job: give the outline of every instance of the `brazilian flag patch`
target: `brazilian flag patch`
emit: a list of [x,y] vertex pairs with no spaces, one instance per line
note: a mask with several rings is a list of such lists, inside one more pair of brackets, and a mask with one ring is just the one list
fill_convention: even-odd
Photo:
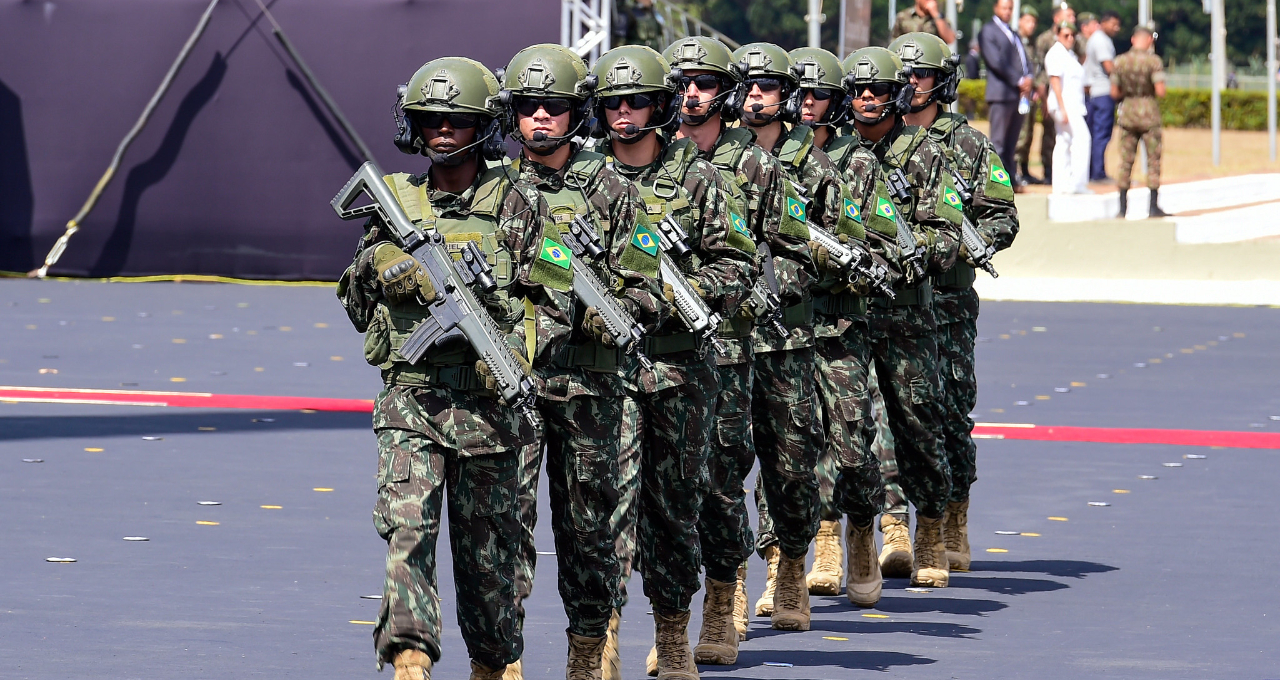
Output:
[[994,152],[989,152],[988,157],[990,163],[987,182],[985,184],[984,192],[987,197],[1007,201],[1014,201],[1014,192],[1011,185],[1011,176],[1001,164]]
[[962,200],[956,191],[949,187],[944,187],[943,194],[943,201],[958,210],[962,210],[963,208]]
[[993,159],[990,169],[989,177],[992,181],[1007,187],[1011,187],[1011,179],[1008,173],[999,162]]
[[542,249],[539,258],[567,270],[571,268],[571,255],[566,247],[548,238],[544,238]]
[[791,216],[798,220],[804,221],[806,218],[806,213],[805,204],[801,201],[791,197],[787,197],[786,210]]
[[877,202],[876,213],[886,218],[891,220],[895,219],[896,213],[892,202],[882,197],[877,197]]
[[751,234],[747,228],[745,219],[736,213],[730,212],[730,220],[733,230],[750,240]]
[[648,227],[643,224],[637,224],[631,243],[635,246],[649,255],[656,257],[658,248],[658,241],[656,237]]
[[844,203],[843,210],[846,217],[859,223],[863,221],[861,213],[857,205],[854,201],[845,198],[843,202]]

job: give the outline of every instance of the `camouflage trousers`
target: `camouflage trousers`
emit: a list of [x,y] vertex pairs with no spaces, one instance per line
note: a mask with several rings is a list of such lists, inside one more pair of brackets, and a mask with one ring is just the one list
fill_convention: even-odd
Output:
[[610,530],[615,542],[615,552],[620,574],[620,608],[629,601],[627,586],[638,559],[638,544],[637,527],[639,514],[640,472],[641,454],[640,437],[637,431],[641,421],[640,404],[630,392],[623,398],[619,441],[618,480],[619,499],[610,519]]
[[[863,526],[873,521],[884,504],[884,493],[878,462],[871,452],[874,422],[872,418],[868,390],[868,371],[870,360],[865,319],[857,319],[843,335],[832,337],[818,337],[816,348],[817,390],[822,407],[821,414],[823,428],[826,433],[826,445],[818,457],[815,469],[819,492],[819,519],[826,521],[838,521],[847,514],[855,525]],[[761,534],[773,534],[773,523],[767,503],[762,494],[756,494]]]
[[1161,186],[1162,154],[1162,127],[1157,127],[1146,129],[1139,128],[1135,129],[1120,127],[1120,166],[1117,182],[1118,188],[1126,189],[1130,187],[1133,167],[1137,156],[1138,142],[1142,141],[1147,151],[1147,186],[1151,189],[1157,189]]
[[755,546],[760,552],[776,542],[782,552],[794,560],[804,556],[819,527],[818,481],[814,469],[826,442],[819,413],[820,403],[816,387],[816,352],[813,347],[788,350],[757,353],[754,362],[755,378],[752,393],[752,435],[759,468],[756,490],[757,505],[767,502],[766,516],[772,520],[772,532],[760,531]]
[[481,429],[506,416],[495,400],[448,388],[427,388],[392,388],[380,394],[374,417],[380,457],[378,500],[373,513],[375,528],[388,544],[383,601],[373,634],[380,667],[402,649],[420,649],[438,661],[441,655],[441,611],[437,584],[436,547],[446,496],[458,623],[470,658],[491,668],[501,668],[522,656],[522,620],[513,604],[520,528],[517,495],[519,458],[516,449],[470,456],[452,445],[452,432],[437,425],[462,418]]
[[941,446],[943,417],[942,396],[938,372],[937,326],[931,302],[927,299],[921,304],[888,307],[872,305],[868,315],[871,331],[871,349],[887,422],[893,436],[899,483],[907,500],[913,503],[921,514],[933,518],[942,517],[951,491],[951,478],[946,456]]
[[[569,632],[587,637],[604,637],[614,608],[621,606],[621,579],[610,520],[619,500],[617,467],[622,406],[622,396],[579,395],[565,400],[542,399],[538,409],[542,416],[549,497],[558,574],[558,588],[569,623]],[[536,518],[538,469],[544,450],[542,442],[523,449],[520,494],[522,516],[522,553],[516,600],[523,614],[523,601],[531,592],[536,553],[532,538]]]
[[1039,102],[1034,102],[1030,113],[1024,116],[1015,150],[1015,158],[1019,166],[1014,169],[1015,173],[1029,173],[1030,153],[1033,139],[1036,120],[1036,113],[1039,106]]
[[949,500],[956,502],[968,501],[970,488],[977,479],[976,466],[976,446],[971,435],[974,424],[969,415],[976,406],[977,390],[974,355],[977,336],[978,294],[972,287],[935,289],[935,308],[938,319],[938,363],[944,410],[943,431],[943,446],[951,472],[952,485]]
[[750,555],[754,540],[746,505],[745,479],[755,462],[755,452],[752,444],[751,417],[753,371],[753,352],[748,340],[724,339],[725,343],[742,344],[746,362],[718,365],[721,389],[717,403],[714,428],[708,459],[709,487],[698,522],[704,564],[707,577],[722,582],[735,581],[737,568]]
[[[655,391],[629,391],[626,399],[635,402],[631,408],[624,404],[620,461],[638,460],[639,482],[635,495],[636,555],[645,593],[655,610],[670,614],[687,611],[700,585],[702,558],[698,521],[708,482],[707,460],[715,406],[719,389],[719,376],[710,356],[678,365],[684,382],[668,384]],[[617,511],[613,514],[615,536],[624,535],[626,515]],[[655,359],[659,371],[671,371],[671,367]],[[621,487],[623,498],[629,491],[625,483]]]
[[889,427],[887,414],[875,367],[872,365],[869,372],[869,394],[875,430],[872,452],[878,461],[885,494],[885,498],[882,512],[906,519],[909,512],[909,506],[898,483],[898,468],[894,452],[893,433]]

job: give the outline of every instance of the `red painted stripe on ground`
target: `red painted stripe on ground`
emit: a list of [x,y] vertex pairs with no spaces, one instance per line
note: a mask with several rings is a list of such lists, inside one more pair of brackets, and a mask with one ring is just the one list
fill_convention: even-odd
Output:
[[119,405],[143,405],[176,407],[275,410],[308,410],[338,412],[372,412],[373,400],[288,396],[241,395],[148,391],[42,388],[0,386],[0,400],[31,402]]
[[1165,429],[1073,427],[1061,426],[1001,426],[997,424],[983,424],[974,427],[975,435],[999,436],[1005,439],[1126,444],[1152,444],[1261,449],[1280,449],[1280,433]]

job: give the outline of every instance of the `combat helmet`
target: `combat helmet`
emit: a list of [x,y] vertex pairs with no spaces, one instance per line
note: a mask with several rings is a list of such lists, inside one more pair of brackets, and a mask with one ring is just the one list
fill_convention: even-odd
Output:
[[[589,72],[582,58],[568,48],[554,44],[540,44],[523,49],[515,55],[507,67],[497,73],[503,85],[499,97],[507,119],[505,124],[511,135],[535,154],[547,155],[580,134],[591,115],[591,100],[599,78]],[[572,114],[569,131],[563,136],[549,137],[540,132],[534,134],[535,139],[524,140],[515,121],[517,108],[525,99],[563,100],[561,107],[567,103]]]
[[[776,119],[785,122],[795,122],[799,115],[799,80],[793,63],[787,52],[780,47],[770,43],[758,42],[745,45],[736,50],[733,55],[744,75],[743,92],[743,119],[755,125],[764,125]],[[753,79],[776,78],[782,83],[781,101],[770,116],[758,111],[748,111],[745,102],[746,95],[750,92]]]
[[595,113],[597,121],[595,135],[603,137],[611,133],[606,123],[604,109],[618,100],[614,98],[630,98],[636,95],[649,95],[653,109],[648,126],[636,130],[634,134],[625,136],[612,133],[615,139],[624,143],[634,143],[655,129],[672,129],[677,123],[676,82],[679,76],[659,53],[647,46],[627,45],[609,50],[596,61],[592,71],[599,81],[596,93]]
[[[705,36],[691,36],[675,41],[663,51],[663,55],[672,66],[684,73],[691,71],[708,71],[719,79],[719,92],[711,101],[706,114],[698,115],[682,113],[682,122],[695,126],[703,124],[719,111],[723,120],[732,121],[737,119],[742,101],[740,84],[744,78],[744,74],[729,48],[716,38]],[[681,88],[688,87],[687,76],[681,76],[679,84]]]
[[924,110],[935,103],[949,104],[956,101],[959,81],[962,76],[959,58],[941,38],[921,31],[900,36],[889,45],[889,49],[900,57],[905,66],[912,69],[923,69],[937,71],[935,85],[929,92],[929,98],[923,105],[911,107],[912,113]]
[[846,72],[845,83],[852,98],[857,100],[866,86],[878,84],[889,84],[889,102],[881,108],[882,114],[873,120],[859,113],[855,107],[851,109],[853,118],[868,125],[878,123],[885,115],[900,116],[909,112],[914,90],[909,81],[909,71],[896,54],[882,47],[866,47],[858,50],[847,57],[843,65]]
[[[503,110],[499,101],[499,84],[497,78],[482,63],[462,57],[447,57],[430,61],[419,68],[407,83],[399,87],[397,105],[393,111],[398,129],[394,144],[403,152],[411,154],[422,153],[438,163],[466,158],[459,153],[481,146],[485,159],[496,160],[506,154],[499,122]],[[434,154],[424,142],[419,121],[424,113],[453,114],[459,122],[467,121],[471,127],[479,127],[475,142],[449,154]]]
[[823,90],[828,91],[831,101],[822,119],[817,121],[813,125],[837,126],[843,123],[848,113],[847,88],[844,81],[844,69],[838,57],[825,49],[810,47],[804,47],[793,50],[789,53],[795,67],[801,93],[800,100],[804,99],[803,90],[815,90],[815,96]]

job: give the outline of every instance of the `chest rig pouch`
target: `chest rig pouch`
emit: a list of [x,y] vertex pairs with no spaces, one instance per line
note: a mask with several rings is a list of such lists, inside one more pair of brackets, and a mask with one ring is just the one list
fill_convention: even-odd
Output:
[[[729,245],[753,254],[758,253],[755,238],[748,225],[747,218],[758,206],[758,199],[749,197],[745,189],[750,180],[741,169],[743,159],[755,140],[755,134],[747,129],[738,127],[724,130],[714,150],[710,161],[720,173],[729,189],[729,195],[726,200],[730,211],[732,228],[728,241]],[[739,339],[750,337],[756,320],[754,313],[745,306],[721,322],[718,333],[723,338]],[[756,266],[759,271],[761,263],[757,261]]]
[[[512,332],[512,320],[504,317],[511,307],[508,291],[514,280],[514,266],[511,255],[501,243],[506,238],[499,222],[504,197],[512,185],[502,168],[493,168],[484,172],[474,190],[474,195],[468,205],[451,205],[438,209],[430,202],[425,175],[394,174],[383,177],[396,195],[408,218],[426,232],[434,231],[443,235],[448,249],[455,259],[461,259],[461,250],[469,242],[476,243],[487,259],[498,287],[494,293],[481,297],[481,302],[494,317],[503,332]],[[389,337],[391,371],[397,374],[398,383],[448,382],[459,388],[470,389],[473,376],[462,374],[474,373],[473,365],[477,357],[472,349],[463,342],[449,342],[431,349],[421,362],[424,366],[407,367],[398,350],[427,313],[420,305],[408,303],[387,306],[386,320]],[[449,370],[433,370],[427,367],[455,367]]]

